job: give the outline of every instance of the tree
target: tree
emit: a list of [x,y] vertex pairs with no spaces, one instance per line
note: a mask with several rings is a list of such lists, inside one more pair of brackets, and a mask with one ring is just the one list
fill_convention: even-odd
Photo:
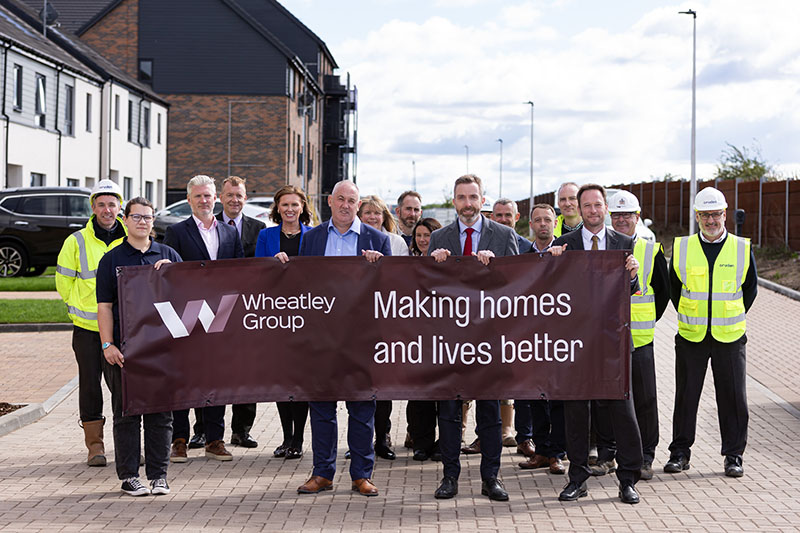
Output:
[[727,142],[728,149],[723,150],[715,175],[715,179],[740,179],[744,181],[759,181],[762,177],[768,180],[773,180],[777,179],[773,167],[766,162],[761,156],[760,149],[756,146],[751,150],[755,153],[751,156],[750,151],[745,147],[739,148]]

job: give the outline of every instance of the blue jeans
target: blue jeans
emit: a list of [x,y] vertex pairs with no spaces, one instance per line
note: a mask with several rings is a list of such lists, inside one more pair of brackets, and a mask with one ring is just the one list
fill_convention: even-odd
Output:
[[[375,460],[373,443],[374,419],[376,403],[372,401],[346,401],[348,413],[348,432],[347,441],[351,455],[350,472],[352,480],[371,478]],[[335,475],[338,434],[338,427],[336,415],[336,402],[309,402],[311,419],[313,462],[313,475],[332,480]]]

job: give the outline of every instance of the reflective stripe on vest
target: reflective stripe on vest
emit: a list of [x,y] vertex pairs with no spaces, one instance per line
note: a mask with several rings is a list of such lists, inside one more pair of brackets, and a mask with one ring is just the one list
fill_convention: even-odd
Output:
[[88,320],[97,320],[97,313],[84,311],[72,306],[67,306],[68,313]]
[[80,266],[81,270],[76,275],[81,279],[94,279],[96,276],[96,270],[90,270],[88,264],[88,258],[85,240],[83,233],[80,230],[74,233],[78,245]]
[[661,245],[642,239],[637,239],[633,252],[635,257],[642,267],[639,274],[640,286],[640,292],[631,296],[631,332],[635,349],[653,342],[656,321],[655,296],[651,285],[654,267],[654,258]]
[[[679,335],[692,342],[701,342],[709,329],[713,338],[721,342],[732,342],[740,338],[746,330],[746,317],[744,308],[742,286],[749,265],[750,255],[750,243],[747,239],[728,234],[716,259],[713,271],[713,287],[709,287],[710,269],[698,235],[676,238],[673,249],[676,253],[677,261],[673,257],[673,265],[677,264],[676,272],[682,284],[681,296],[678,307]],[[709,325],[709,296],[711,303],[711,317]],[[735,272],[729,273],[730,268],[735,268]]]

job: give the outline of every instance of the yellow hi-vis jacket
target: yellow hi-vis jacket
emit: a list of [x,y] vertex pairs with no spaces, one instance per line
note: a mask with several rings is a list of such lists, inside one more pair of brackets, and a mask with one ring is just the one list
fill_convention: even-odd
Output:
[[687,237],[676,237],[673,247],[673,267],[682,284],[681,295],[678,308],[679,334],[688,341],[699,342],[703,340],[709,327],[709,297],[711,301],[710,331],[713,338],[720,342],[731,343],[742,337],[746,329],[745,311],[742,288],[746,274],[750,265],[750,240],[729,233],[722,246],[713,268],[713,286],[709,287],[710,268],[697,234]]
[[[58,256],[55,278],[57,290],[67,306],[68,313],[74,325],[92,331],[98,331],[97,315],[96,286],[96,271],[100,260],[106,252],[120,244],[124,238],[115,239],[109,246],[95,236],[93,221],[96,215],[92,215],[84,228],[75,232],[66,239]],[[127,230],[121,220],[118,220],[127,235]]]
[[637,238],[635,243],[633,252],[634,256],[641,266],[639,273],[640,290],[631,297],[631,332],[635,349],[653,342],[656,319],[655,294],[652,285],[652,279],[654,268],[655,256],[662,248],[661,244]]

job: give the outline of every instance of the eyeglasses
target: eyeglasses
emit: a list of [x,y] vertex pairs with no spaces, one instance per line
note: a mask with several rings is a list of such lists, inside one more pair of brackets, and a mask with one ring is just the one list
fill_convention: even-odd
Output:
[[716,212],[698,212],[698,216],[703,220],[710,220],[708,219],[719,220],[724,215],[724,211],[718,211]]
[[627,213],[613,213],[610,215],[613,220],[621,220],[619,219],[627,220],[631,220],[634,216],[636,213],[629,212]]
[[138,223],[142,221],[143,221],[149,224],[153,221],[155,217],[153,215],[131,214],[132,215],[128,215],[134,222]]

